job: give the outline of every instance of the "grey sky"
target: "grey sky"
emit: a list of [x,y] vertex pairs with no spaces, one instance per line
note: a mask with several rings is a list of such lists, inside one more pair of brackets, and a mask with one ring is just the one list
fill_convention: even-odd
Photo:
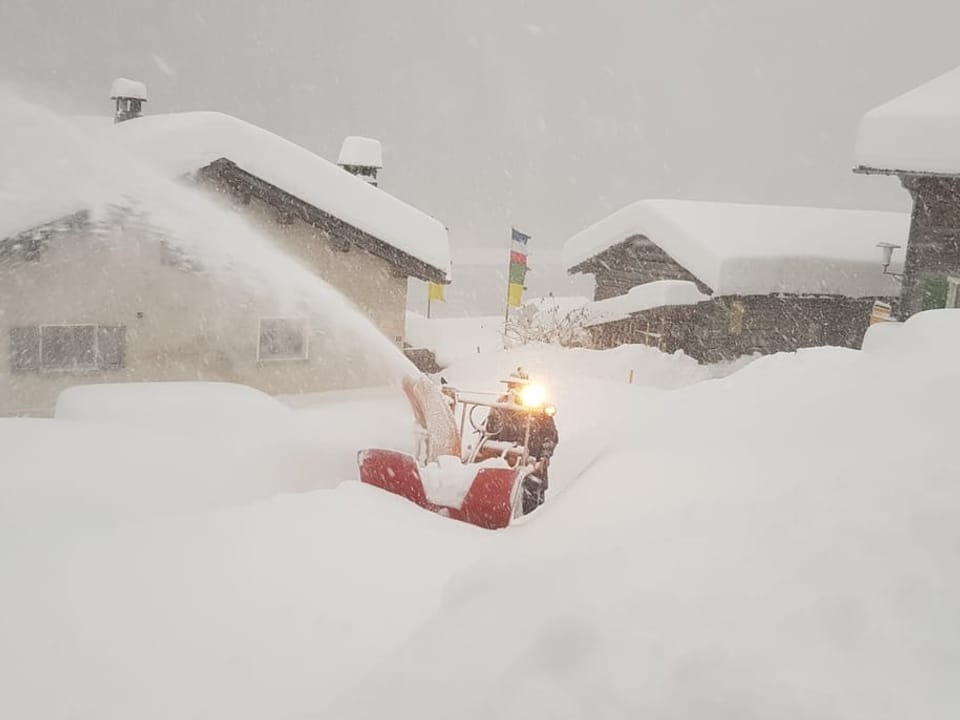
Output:
[[511,222],[533,234],[535,247],[557,247],[573,232],[632,200],[651,196],[905,209],[906,195],[895,183],[851,175],[856,122],[864,110],[960,63],[960,4],[950,0],[916,0],[910,3],[873,0],[597,0],[581,3],[533,0],[363,2],[180,0],[0,0],[0,76],[32,97],[74,112],[108,111],[107,89],[114,75],[146,80],[151,94],[148,112],[210,108],[234,114],[334,158],[344,134],[368,134],[384,140],[386,153],[385,188],[447,222],[454,245],[505,246]]

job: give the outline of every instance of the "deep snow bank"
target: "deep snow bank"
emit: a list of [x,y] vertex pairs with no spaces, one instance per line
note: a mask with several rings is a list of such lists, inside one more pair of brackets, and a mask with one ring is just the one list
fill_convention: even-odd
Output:
[[558,346],[535,343],[508,350],[499,349],[476,356],[463,356],[443,373],[444,377],[465,387],[482,385],[488,389],[503,389],[495,381],[504,378],[517,366],[522,366],[538,380],[550,385],[563,380],[569,385],[580,379],[599,380],[626,385],[632,381],[634,385],[665,389],[678,388],[712,378],[725,376],[749,363],[754,358],[744,358],[738,362],[712,365],[699,365],[696,360],[679,352],[667,354],[651,347],[640,345],[625,345],[607,350],[596,350],[583,348],[563,348]]
[[464,357],[495,351],[503,347],[503,318],[494,316],[467,317],[461,318],[429,318],[409,310],[406,314],[406,325],[407,341],[415,347],[429,349],[433,351],[439,364],[445,367]]
[[337,691],[404,639],[438,609],[443,584],[462,553],[476,557],[491,534],[423,512],[402,499],[349,482],[336,490],[277,497],[259,504],[67,538],[40,547],[0,543],[3,590],[0,597],[0,712],[4,718],[140,718],[144,720],[191,717],[244,719],[314,717]]
[[74,386],[62,392],[57,400],[54,416],[58,419],[117,423],[166,431],[216,433],[253,425],[262,427],[290,421],[290,410],[267,394],[248,386],[223,382],[146,382],[85,385]]
[[398,387],[334,394],[295,410],[252,388],[225,383],[134,383],[75,387],[62,394],[53,420],[0,419],[0,540],[68,534],[80,529],[127,524],[165,515],[200,511],[246,503],[283,493],[328,488],[357,478],[356,453],[359,447],[385,446],[408,450],[412,442],[410,411]]
[[337,709],[338,717],[370,718],[400,707],[404,717],[518,718],[647,717],[698,720],[702,718],[952,718],[960,709],[954,670],[960,660],[960,625],[954,620],[960,589],[954,568],[960,544],[960,466],[951,419],[960,405],[960,377],[954,361],[960,342],[960,312],[924,313],[903,326],[878,330],[863,353],[827,348],[764,358],[728,378],[667,393],[593,385],[593,406],[577,410],[605,420],[602,433],[593,437],[595,457],[576,481],[521,528],[514,528],[509,555],[470,566],[450,580],[442,610],[371,676],[363,678]]
[[[960,663],[960,584],[954,571],[960,546],[960,468],[952,423],[960,397],[955,359],[960,348],[960,312],[923,313],[902,326],[879,326],[869,331],[866,351],[822,349],[762,358],[731,375],[669,391],[626,383],[619,368],[601,369],[612,355],[542,351],[502,359],[553,368],[562,438],[555,465],[558,492],[534,516],[503,533],[485,532],[423,512],[408,502],[355,485],[103,533],[69,533],[43,547],[0,542],[4,587],[0,602],[0,714],[12,717],[166,717],[175,716],[391,718],[618,718],[953,719],[960,709],[954,671]],[[358,402],[365,424],[342,428],[338,443],[387,421],[375,397]],[[496,388],[500,360],[485,367],[460,365],[451,374]],[[61,477],[33,475],[55,491]],[[339,416],[319,405],[321,417]]]

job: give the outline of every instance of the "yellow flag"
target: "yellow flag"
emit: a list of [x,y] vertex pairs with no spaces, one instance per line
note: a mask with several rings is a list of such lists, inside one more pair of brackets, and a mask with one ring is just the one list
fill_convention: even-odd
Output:
[[434,300],[439,301],[445,301],[444,292],[444,285],[437,283],[429,282],[428,287],[428,299],[432,301]]
[[892,315],[892,309],[890,304],[879,301],[875,301],[871,313],[869,323],[871,325],[881,322],[887,322],[893,320]]
[[508,305],[512,307],[520,307],[522,304],[522,299],[523,285],[519,283],[509,283]]

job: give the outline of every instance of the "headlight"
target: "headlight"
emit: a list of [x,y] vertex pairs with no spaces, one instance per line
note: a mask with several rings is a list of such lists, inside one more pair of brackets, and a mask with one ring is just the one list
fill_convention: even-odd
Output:
[[544,404],[546,393],[543,386],[535,384],[531,384],[523,387],[520,393],[520,396],[523,406],[531,408],[539,408]]

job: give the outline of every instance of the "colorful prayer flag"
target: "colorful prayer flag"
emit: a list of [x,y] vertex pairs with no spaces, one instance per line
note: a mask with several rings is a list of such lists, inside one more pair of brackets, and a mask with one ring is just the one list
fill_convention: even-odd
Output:
[[530,235],[521,232],[512,227],[512,249],[522,252],[525,256],[527,242],[530,238]]
[[508,307],[519,307],[522,303],[522,293],[524,288],[525,276],[528,269],[527,260],[527,243],[531,236],[517,230],[516,228],[512,228],[509,274]]
[[892,320],[892,308],[890,304],[880,301],[875,301],[872,308],[869,323],[871,325],[881,322],[887,322]]
[[509,282],[523,285],[527,268],[522,264],[511,261],[509,271]]

